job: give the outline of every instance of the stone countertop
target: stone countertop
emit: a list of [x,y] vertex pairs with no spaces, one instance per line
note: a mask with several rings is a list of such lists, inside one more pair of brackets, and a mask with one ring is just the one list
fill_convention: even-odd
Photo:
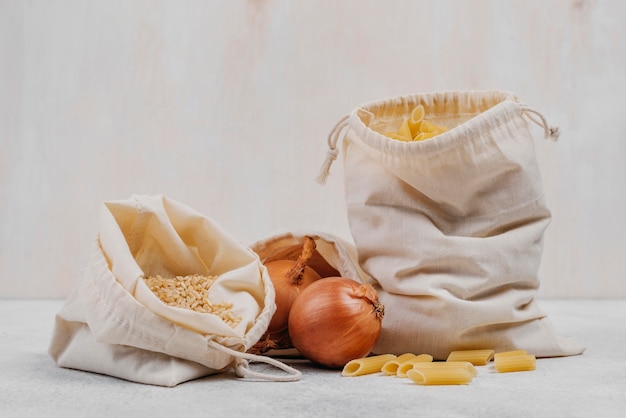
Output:
[[[409,380],[377,374],[357,377],[342,377],[340,372],[320,369],[301,359],[282,360],[303,372],[302,380],[295,382],[267,382],[238,378],[230,371],[181,384],[173,388],[144,385],[102,375],[57,367],[47,353],[55,315],[63,304],[62,300],[0,300],[0,417],[73,417],[78,416],[101,417],[148,416],[152,418],[177,416],[280,417],[424,416],[457,417],[619,417],[626,409],[626,300],[539,299],[539,303],[560,335],[573,338],[588,347],[584,354],[573,357],[538,359],[536,370],[528,372],[497,373],[492,364],[478,367],[479,375],[467,386],[419,386]],[[256,363],[251,366],[263,370],[266,365]]]

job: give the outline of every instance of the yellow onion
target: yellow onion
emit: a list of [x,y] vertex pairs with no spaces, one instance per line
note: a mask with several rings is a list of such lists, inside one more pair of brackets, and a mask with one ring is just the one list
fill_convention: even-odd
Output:
[[306,358],[320,365],[330,368],[342,368],[348,361],[366,356],[370,353],[380,335],[384,311],[384,307],[378,300],[378,294],[371,285],[359,283],[351,279],[342,277],[321,278],[308,286],[293,303],[289,317],[289,334],[294,347]]
[[[318,251],[316,247],[310,259],[308,260],[307,265],[317,272],[322,277],[332,277],[340,275],[339,271],[332,266]],[[297,244],[282,249],[276,252],[272,255],[266,258],[264,263],[266,264],[275,260],[295,260],[299,257],[303,250],[303,244]],[[311,239],[311,237],[307,237],[306,239]]]
[[321,278],[317,272],[307,265],[317,247],[313,238],[306,236],[304,242],[301,253],[297,260],[275,260],[264,263],[267,269],[275,289],[275,297],[276,311],[269,324],[266,333],[262,338],[249,352],[262,353],[271,349],[292,348],[288,331],[288,321],[289,313],[295,300],[303,290],[312,283]]

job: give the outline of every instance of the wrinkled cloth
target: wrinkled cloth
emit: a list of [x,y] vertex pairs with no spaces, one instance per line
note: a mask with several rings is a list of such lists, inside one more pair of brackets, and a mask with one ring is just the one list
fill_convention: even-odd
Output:
[[[470,91],[420,94],[370,102],[357,107],[346,120],[342,149],[347,210],[350,227],[361,267],[377,282],[380,300],[386,307],[381,336],[375,347],[377,353],[430,353],[437,359],[444,359],[454,350],[488,348],[498,350],[525,349],[539,357],[574,355],[585,350],[582,346],[557,335],[550,321],[535,299],[540,283],[538,272],[542,256],[544,232],[552,218],[544,197],[529,120],[537,121],[536,114],[510,93],[499,91]],[[404,142],[388,138],[382,133],[395,130],[419,103],[425,107],[428,119],[450,130],[435,137],[417,142]]]
[[[125,200],[105,202],[102,207],[97,237],[90,261],[79,284],[56,317],[49,353],[59,366],[106,374],[136,382],[166,386],[173,386],[182,382],[222,371],[235,365],[237,359],[231,352],[244,352],[257,341],[265,331],[275,310],[273,286],[265,268],[253,251],[239,243],[216,223],[185,205],[162,196],[136,196]],[[142,278],[150,276],[175,277],[195,274],[217,276],[209,291],[209,299],[217,304],[223,301],[233,304],[233,313],[242,319],[233,329],[218,316],[166,305],[147,286]]]

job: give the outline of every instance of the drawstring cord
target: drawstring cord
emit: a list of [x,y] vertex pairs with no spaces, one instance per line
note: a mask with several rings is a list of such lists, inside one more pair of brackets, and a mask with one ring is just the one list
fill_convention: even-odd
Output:
[[[216,349],[235,357],[235,365],[234,363],[235,374],[239,377],[245,378],[246,377],[279,382],[288,382],[300,380],[302,375],[300,371],[272,358],[248,353],[240,352],[226,347],[210,339],[208,342],[209,347]],[[262,362],[273,366],[287,372],[287,375],[279,375],[263,373],[252,371],[249,367],[249,362]]]
[[[318,183],[325,184],[329,175],[331,166],[338,156],[339,152],[337,148],[338,143],[341,133],[349,124],[349,115],[342,118],[333,128],[330,132],[327,140],[328,144],[328,148],[326,158],[316,179]],[[560,133],[558,126],[549,125],[547,119],[538,111],[524,104],[520,104],[520,107],[525,116],[534,123],[544,129],[544,139],[558,140]]]
[[[520,105],[522,110],[528,119],[544,129],[544,138],[554,140],[552,141],[557,141],[559,137],[560,133],[558,126],[553,126],[549,125],[546,118],[537,110],[533,109],[526,105]],[[539,120],[533,115],[536,115],[541,120]]]
[[321,184],[325,184],[329,175],[331,166],[336,159],[339,153],[337,146],[341,132],[349,123],[348,121],[349,115],[342,118],[333,128],[329,134],[327,142],[328,142],[328,146],[327,155],[316,181]]

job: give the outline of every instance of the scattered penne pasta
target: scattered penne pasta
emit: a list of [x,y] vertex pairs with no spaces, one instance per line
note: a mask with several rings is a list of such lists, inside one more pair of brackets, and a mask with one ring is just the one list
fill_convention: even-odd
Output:
[[494,349],[481,349],[477,350],[464,350],[454,351],[449,354],[447,361],[460,361],[469,362],[475,365],[485,365],[493,359],[494,353]]
[[383,365],[389,361],[394,359],[397,357],[392,354],[385,354],[381,355],[361,358],[350,361],[345,365],[342,372],[342,376],[351,377],[358,376],[380,372]]
[[433,356],[426,354],[420,354],[398,365],[397,372],[398,377],[407,377],[407,371],[413,368],[416,363],[431,363],[433,360]]
[[405,353],[400,355],[396,358],[391,360],[384,364],[381,370],[384,373],[388,375],[397,375],[397,371],[400,365],[405,362],[412,358],[417,357],[414,353]]
[[427,367],[423,368],[417,367],[407,372],[407,376],[415,383],[421,385],[457,385],[470,383],[473,379],[473,377],[466,369],[458,367]]
[[481,350],[460,350],[451,352],[446,361],[433,361],[433,357],[428,354],[421,354],[405,353],[401,355],[386,354],[354,359],[345,365],[342,372],[342,376],[359,376],[381,372],[387,375],[394,375],[405,378],[407,377],[417,384],[422,385],[457,385],[470,383],[478,374],[476,366],[485,365],[493,359],[496,371],[501,373],[508,372],[535,370],[536,364],[536,357],[523,350],[516,350],[496,353],[491,349],[483,349]]
[[447,362],[437,362],[413,364],[413,369],[439,368],[460,368],[465,370],[473,376],[471,377],[475,377],[479,374],[476,369],[472,363],[464,361],[454,361],[450,362],[446,361]]
[[523,355],[527,354],[527,351],[525,350],[515,350],[511,351],[508,351],[495,353],[494,356],[494,361],[500,357],[509,356],[519,355]]
[[515,351],[498,353],[494,359],[495,370],[501,373],[507,372],[526,371],[535,370],[536,366],[536,359],[534,355],[528,354],[522,350]]

